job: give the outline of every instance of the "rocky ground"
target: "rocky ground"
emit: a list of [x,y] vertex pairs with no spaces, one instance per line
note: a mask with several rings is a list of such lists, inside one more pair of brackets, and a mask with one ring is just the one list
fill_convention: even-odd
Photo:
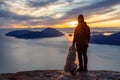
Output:
[[120,72],[108,71],[94,71],[82,72],[78,73],[78,72],[73,75],[75,76],[72,76],[69,74],[63,72],[65,71],[61,70],[37,70],[35,71],[28,71],[13,73],[0,74],[0,80],[120,80]]

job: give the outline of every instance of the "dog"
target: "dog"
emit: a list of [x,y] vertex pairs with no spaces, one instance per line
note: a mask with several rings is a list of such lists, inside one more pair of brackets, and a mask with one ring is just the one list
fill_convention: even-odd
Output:
[[77,64],[75,63],[76,57],[76,51],[75,47],[71,46],[70,47],[67,55],[66,62],[64,67],[64,71],[67,72],[71,73],[73,75],[77,68]]

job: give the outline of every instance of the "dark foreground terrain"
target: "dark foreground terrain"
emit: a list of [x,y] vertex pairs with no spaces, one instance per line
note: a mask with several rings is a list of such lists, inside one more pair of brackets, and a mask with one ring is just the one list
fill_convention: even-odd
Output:
[[64,71],[62,70],[37,70],[35,71],[28,71],[13,73],[0,74],[0,80],[120,80],[120,72],[108,71],[91,71],[78,73],[78,72],[73,76],[72,76],[69,74],[64,73]]

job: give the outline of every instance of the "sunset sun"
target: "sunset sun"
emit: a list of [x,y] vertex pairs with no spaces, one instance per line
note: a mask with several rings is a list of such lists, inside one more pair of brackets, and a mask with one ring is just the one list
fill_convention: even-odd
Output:
[[73,27],[77,26],[77,21],[73,21],[68,23],[71,27]]

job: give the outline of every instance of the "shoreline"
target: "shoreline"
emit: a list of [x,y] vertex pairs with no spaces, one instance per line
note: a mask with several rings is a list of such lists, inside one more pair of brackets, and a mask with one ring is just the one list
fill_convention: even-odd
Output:
[[66,75],[63,70],[35,70],[31,71],[24,71],[13,73],[6,73],[0,74],[0,80],[49,80],[47,79],[52,80],[75,80],[77,79],[84,80],[88,79],[86,80],[120,80],[120,73],[119,71],[115,71],[99,70],[91,70],[87,72],[85,72],[75,73],[77,74],[73,76],[69,75]]

